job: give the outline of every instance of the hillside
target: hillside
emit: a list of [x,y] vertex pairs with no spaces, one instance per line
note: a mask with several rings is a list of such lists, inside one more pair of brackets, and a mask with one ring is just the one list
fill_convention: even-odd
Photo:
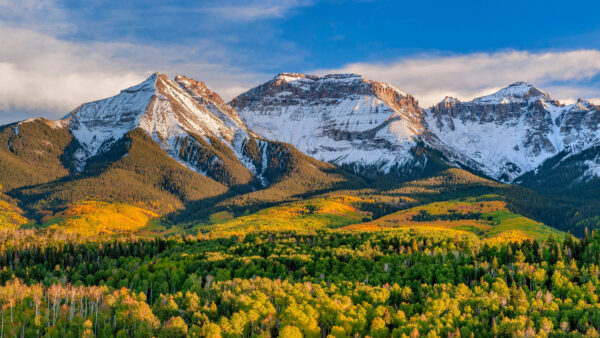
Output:
[[209,223],[196,225],[195,229],[201,233],[206,233],[212,237],[224,237],[238,235],[242,236],[252,232],[293,231],[310,233],[320,229],[341,227],[350,224],[361,222],[370,214],[358,209],[354,206],[363,200],[358,197],[338,195],[328,197],[305,200],[268,208],[249,215],[230,219],[231,214],[218,213],[214,214]]
[[563,238],[565,234],[541,223],[511,212],[500,196],[492,195],[486,195],[477,197],[431,203],[390,214],[370,222],[347,226],[343,229],[352,230],[378,231],[388,229],[411,229],[424,231],[449,229],[451,233],[455,231],[472,232],[489,243],[535,240],[543,241],[552,235],[559,239]]
[[62,124],[41,118],[19,122],[0,127],[0,183],[4,188],[5,192],[17,188],[45,183],[61,179],[69,175],[69,170],[65,167],[63,155],[73,143],[73,137]]
[[[496,195],[486,195],[439,202],[434,202],[412,207],[417,201],[406,198],[392,200],[381,195],[359,194],[352,196],[333,193],[323,197],[295,202],[265,209],[249,215],[234,218],[231,214],[222,212],[213,214],[207,223],[198,224],[192,229],[210,237],[244,236],[256,232],[284,232],[291,231],[303,233],[314,233],[318,230],[329,229],[343,231],[385,231],[389,230],[446,232],[450,234],[473,233],[483,241],[492,243],[534,240],[544,241],[551,235],[558,239],[564,238],[565,233],[513,212],[508,207],[503,197]],[[377,210],[372,207],[386,201],[389,208],[403,209],[377,218]]]
[[14,200],[2,193],[2,187],[0,184],[0,230],[9,229],[17,229],[26,224],[30,222],[25,216],[24,218],[24,213],[16,204]]

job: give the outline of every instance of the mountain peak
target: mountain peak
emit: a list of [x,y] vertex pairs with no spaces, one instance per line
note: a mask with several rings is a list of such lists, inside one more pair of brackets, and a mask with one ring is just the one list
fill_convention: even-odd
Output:
[[444,104],[449,104],[460,103],[460,100],[456,98],[449,96],[447,96],[439,103]]
[[248,127],[267,139],[272,139],[292,144],[302,151],[319,159],[341,165],[347,165],[365,168],[370,167],[383,171],[388,171],[395,167],[416,165],[421,159],[405,151],[415,144],[415,138],[423,131],[420,122],[422,113],[415,98],[386,83],[368,80],[357,74],[332,74],[317,76],[294,73],[281,73],[273,79],[234,98],[230,103],[238,112]]
[[304,81],[351,81],[364,80],[361,75],[351,73],[329,74],[321,76],[312,75],[300,73],[279,73],[274,79],[274,81],[281,81],[291,83],[299,81],[303,82]]
[[517,81],[513,83],[507,86],[510,87],[525,87],[529,88],[534,87],[526,82],[522,81]]
[[[266,83],[261,86],[263,88],[272,88],[282,86],[291,86],[286,89],[282,88],[276,89],[285,92],[292,88],[307,92],[320,92],[316,95],[323,97],[342,95],[360,95],[371,94],[388,96],[388,99],[396,95],[403,96],[410,96],[393,85],[384,82],[368,80],[358,74],[350,73],[337,73],[318,76],[299,73],[279,73],[273,80]],[[236,104],[233,100],[231,103]]]
[[173,79],[179,86],[187,91],[194,96],[198,96],[215,101],[222,104],[226,104],[216,92],[210,90],[205,82],[195,80],[195,79],[182,75],[178,75]]
[[155,73],[139,84],[123,90],[116,96],[84,104],[75,109],[67,118],[70,130],[81,146],[74,155],[77,169],[82,171],[88,159],[106,150],[129,132],[137,128],[141,128],[170,154],[174,157],[178,140],[189,135],[196,135],[208,138],[218,139],[230,144],[238,134],[247,134],[247,129],[234,109],[228,106],[219,95],[211,91],[204,83],[179,75],[172,81],[165,74]]
[[532,98],[537,98],[542,97],[548,99],[550,95],[525,82],[520,81],[511,84],[495,93],[474,99],[473,101],[478,103],[495,104],[500,104],[517,103],[530,100]]
[[590,109],[594,106],[590,101],[585,100],[581,98],[579,98],[576,102],[569,106],[569,111],[586,111]]
[[180,85],[195,86],[205,91],[209,90],[208,89],[207,84],[201,81],[198,81],[190,77],[188,77],[184,75],[179,74],[175,76],[174,81]]

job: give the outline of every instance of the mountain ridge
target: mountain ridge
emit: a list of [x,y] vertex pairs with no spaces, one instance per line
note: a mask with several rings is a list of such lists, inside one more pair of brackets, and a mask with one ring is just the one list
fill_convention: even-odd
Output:
[[[229,104],[237,109],[245,123],[259,134],[266,135],[270,138],[292,143],[307,154],[357,172],[377,170],[387,174],[398,163],[400,171],[422,170],[428,158],[414,156],[413,150],[420,141],[443,154],[448,160],[449,165],[465,167],[504,182],[513,182],[519,177],[540,167],[547,160],[565,150],[571,150],[576,153],[600,142],[600,138],[594,135],[598,128],[599,108],[582,99],[571,105],[562,104],[547,93],[525,82],[515,82],[493,93],[465,102],[448,97],[430,108],[420,108],[415,98],[391,85],[375,81],[365,80],[361,75],[347,74],[316,76],[294,73],[281,73],[271,80],[234,98]],[[388,89],[406,100],[391,100],[389,95],[381,95],[379,88]],[[375,90],[363,90],[373,85]]]
[[[83,172],[88,159],[108,149],[128,132],[139,127],[158,143],[172,158],[198,173],[214,178],[211,168],[224,162],[236,167],[241,176],[226,178],[233,183],[248,184],[253,180],[264,187],[267,183],[261,172],[265,146],[268,139],[292,144],[308,155],[366,176],[374,172],[418,175],[425,170],[429,158],[417,149],[421,145],[441,153],[448,165],[463,167],[504,182],[521,182],[520,176],[530,176],[548,160],[556,156],[566,159],[600,143],[600,137],[596,136],[600,122],[600,108],[582,99],[567,105],[551,98],[549,94],[525,82],[515,82],[493,93],[466,102],[448,96],[437,104],[425,109],[420,107],[416,98],[387,83],[369,80],[357,74],[333,74],[318,76],[296,73],[280,73],[271,80],[240,95],[227,103],[204,83],[181,75],[171,80],[163,74],[155,73],[141,83],[123,90],[113,97],[82,104],[62,119],[46,123],[53,128],[67,127],[74,138],[70,156],[72,170]],[[584,177],[596,178],[595,159],[576,164],[587,168]],[[20,124],[34,121],[30,119],[15,124],[15,136]],[[245,152],[253,148],[252,157]]]
[[[317,161],[299,152],[292,146],[262,138],[248,129],[233,109],[203,83],[183,76],[170,80],[164,74],[156,73],[141,83],[123,90],[113,97],[82,104],[64,118],[57,121],[42,119],[26,120],[0,128],[0,140],[5,146],[0,150],[1,168],[0,182],[6,189],[6,193],[16,198],[32,218],[39,219],[85,200],[97,200],[109,202],[143,204],[152,211],[164,215],[185,209],[199,201],[211,201],[210,209],[220,204],[238,209],[246,198],[255,204],[272,203],[299,194],[308,194],[356,179],[330,164]],[[31,170],[37,166],[40,170]]]
[[[571,151],[575,154],[599,143],[600,139],[596,135],[600,113],[598,107],[581,100],[576,103],[568,105],[563,104],[533,86],[521,82],[516,84],[522,90],[515,95],[514,84],[493,94],[465,102],[455,100],[451,102],[445,100],[427,110],[427,124],[442,143],[441,148],[446,146],[445,153],[449,157],[470,167],[481,170],[492,177],[507,182],[513,182],[520,176],[540,168],[544,162],[564,151]],[[485,153],[480,148],[496,150],[492,153]]]

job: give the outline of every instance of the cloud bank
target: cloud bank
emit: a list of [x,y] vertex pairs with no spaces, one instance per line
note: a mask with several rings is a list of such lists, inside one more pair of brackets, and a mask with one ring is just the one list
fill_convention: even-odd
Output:
[[493,92],[517,81],[524,81],[550,93],[555,98],[569,102],[581,97],[594,100],[600,96],[600,89],[586,83],[600,74],[600,50],[574,50],[574,51],[533,53],[524,51],[510,51],[494,53],[479,53],[464,55],[442,56],[420,55],[386,63],[352,63],[336,69],[315,70],[316,74],[339,73],[358,73],[369,79],[388,82],[413,95],[418,99],[421,105],[427,107],[440,101],[446,96],[454,96],[464,101]]
[[[181,44],[166,42],[154,44],[138,42],[80,40],[67,38],[79,28],[69,20],[69,12],[58,0],[0,0],[0,74],[0,125],[36,116],[55,118],[61,117],[82,103],[104,98],[117,94],[120,90],[139,83],[156,71],[172,76],[182,73],[204,81],[227,100],[270,76],[238,68],[232,64],[235,56],[224,45],[210,39],[199,38]],[[280,17],[297,7],[309,4],[300,0],[286,0],[281,2],[269,1],[230,2],[226,5],[239,11],[209,13],[214,20],[236,19],[229,16],[244,12],[248,21],[272,17]]]
[[[169,41],[144,43],[139,40],[124,41],[108,38],[102,41],[68,38],[81,28],[71,17],[72,13],[57,0],[0,0],[0,125],[34,116],[61,117],[80,104],[117,94],[120,90],[139,83],[156,70],[172,76],[181,73],[205,82],[227,100],[273,77],[267,69],[287,70],[281,64],[294,64],[287,59],[310,57],[302,54],[302,49],[286,48],[286,41],[281,42],[279,49],[260,56],[253,55],[251,50],[233,48],[226,42],[229,37],[196,37],[192,40],[184,40],[179,44]],[[431,106],[449,95],[465,100],[493,92],[515,81],[526,81],[546,91],[559,100],[570,102],[582,96],[600,105],[600,50],[580,50],[541,52],[511,51],[457,55],[427,54],[415,55],[384,63],[362,62],[349,64],[331,69],[307,70],[307,73],[358,73],[367,78],[391,83],[416,97],[422,106]],[[258,24],[259,20],[284,18],[293,14],[299,8],[315,4],[312,0],[218,1],[203,2],[190,10],[205,14],[209,24],[227,27],[241,21],[245,26]],[[189,10],[170,4],[164,4],[160,11],[173,11],[177,13]],[[262,71],[247,70],[253,67]],[[108,26],[109,19],[102,19]]]
[[206,82],[226,98],[230,98],[253,85],[257,78],[264,78],[264,75],[243,71],[226,63],[202,62],[197,60],[218,58],[219,48],[213,46],[203,45],[193,48],[181,46],[147,46],[128,43],[106,43],[102,42],[80,43],[67,41],[27,29],[13,28],[0,24],[0,82],[0,124],[13,121],[17,111],[23,112],[19,119],[42,115],[52,118],[60,117],[82,103],[103,98],[117,94],[120,90],[139,83],[155,71],[166,73],[171,76],[180,73],[195,76],[202,75],[199,79]]

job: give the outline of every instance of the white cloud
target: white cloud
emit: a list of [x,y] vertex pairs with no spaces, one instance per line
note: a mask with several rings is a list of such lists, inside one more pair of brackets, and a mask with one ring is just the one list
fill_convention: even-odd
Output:
[[203,10],[217,15],[230,20],[250,21],[267,18],[280,18],[292,10],[299,7],[309,6],[312,1],[302,0],[260,0],[258,1],[250,1],[236,2],[220,6],[218,5],[205,8]]
[[[271,74],[251,72],[233,66],[236,55],[218,41],[199,38],[192,44],[183,45],[164,43],[154,45],[118,42],[80,41],[62,38],[76,32],[78,28],[69,17],[69,11],[57,0],[0,0],[0,125],[20,119],[36,116],[55,118],[62,116],[80,104],[117,94],[120,90],[138,83],[157,70],[172,76],[181,73],[205,82],[227,100],[255,85],[259,81],[270,78]],[[249,1],[222,1],[210,7],[215,18],[249,21],[272,17],[281,17],[298,7],[310,4],[309,0]],[[186,10],[204,11],[200,5]],[[171,5],[165,4],[165,11]]]
[[[335,73],[356,73],[370,79],[388,82],[415,96],[422,106],[430,106],[440,101],[446,96],[452,96],[467,100],[493,92],[517,81],[525,81],[547,91],[556,99],[572,100],[578,97],[598,97],[600,89],[582,84],[600,73],[600,50],[576,50],[574,51],[533,53],[521,51],[512,51],[493,53],[481,53],[462,55],[442,56],[420,55],[387,63],[356,63],[347,65],[337,69],[317,70],[316,74]],[[553,85],[561,81],[561,86]]]
[[56,34],[74,30],[76,28],[71,24],[67,18],[66,13],[56,2],[56,0],[0,0],[0,21],[7,23],[14,27],[42,30],[48,33]]
[[205,45],[199,46],[195,49],[181,46],[148,46],[125,43],[111,43],[99,42],[89,43],[66,41],[41,33],[25,29],[8,27],[0,23],[0,94],[0,124],[12,122],[17,111],[27,112],[22,118],[42,115],[52,118],[60,117],[82,103],[107,97],[116,94],[120,90],[141,82],[154,71],[166,73],[172,76],[180,71],[206,82],[210,87],[223,95],[226,100],[252,86],[258,78],[264,78],[261,74],[248,73],[224,63],[207,62],[203,63],[196,60],[215,59],[224,53],[217,46]]
[[[68,21],[68,13],[53,0],[0,0],[0,124],[33,116],[60,117],[82,103],[114,95],[120,90],[139,82],[156,70],[172,76],[180,72],[204,81],[227,100],[274,75],[252,72],[232,66],[240,53],[233,53],[217,41],[196,39],[193,44],[184,45],[168,44],[153,45],[117,42],[84,42],[59,38],[78,29]],[[424,107],[438,102],[446,95],[469,99],[492,92],[516,81],[527,81],[545,90],[558,99],[573,101],[582,95],[600,104],[600,91],[594,87],[585,85],[585,81],[600,73],[600,50],[577,50],[565,52],[534,53],[513,51],[462,55],[418,55],[387,63],[355,63],[336,69],[320,70],[315,73],[350,72],[359,73],[367,78],[389,82],[416,96]],[[285,16],[298,7],[311,5],[311,0],[259,0],[243,1],[235,0],[203,9],[197,6],[198,11],[208,11],[222,21],[231,20],[246,21]],[[276,54],[271,61],[284,57]]]

